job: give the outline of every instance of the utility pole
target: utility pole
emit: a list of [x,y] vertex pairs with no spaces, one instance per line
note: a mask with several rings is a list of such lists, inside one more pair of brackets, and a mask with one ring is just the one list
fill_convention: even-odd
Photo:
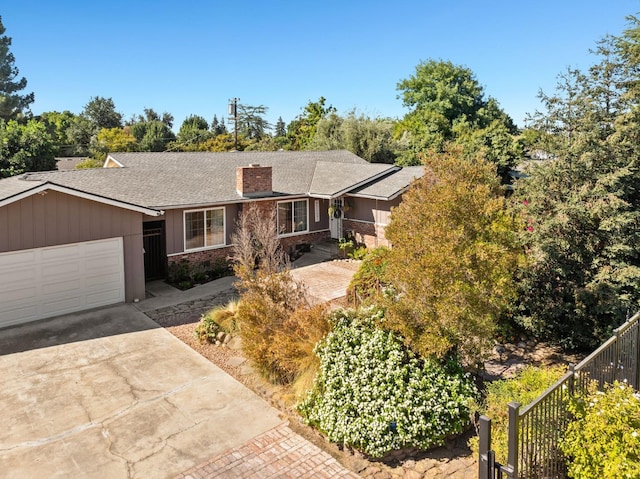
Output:
[[229,100],[228,113],[230,117],[229,119],[234,121],[234,130],[235,150],[238,151],[238,116],[237,105],[240,98],[234,98]]

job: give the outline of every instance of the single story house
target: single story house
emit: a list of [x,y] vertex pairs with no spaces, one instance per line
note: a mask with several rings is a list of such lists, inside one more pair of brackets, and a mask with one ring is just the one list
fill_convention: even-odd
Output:
[[347,151],[282,151],[278,152],[182,153],[110,153],[103,168],[28,173],[0,180],[0,327],[115,303],[136,301],[145,297],[145,281],[165,277],[168,264],[184,260],[194,263],[224,259],[229,256],[236,219],[246,204],[257,202],[276,208],[278,233],[284,248],[289,250],[300,244],[344,237],[347,231],[368,246],[387,245],[383,230],[388,222],[391,208],[398,203],[413,179],[423,174],[423,167],[403,168],[385,164],[371,164]]

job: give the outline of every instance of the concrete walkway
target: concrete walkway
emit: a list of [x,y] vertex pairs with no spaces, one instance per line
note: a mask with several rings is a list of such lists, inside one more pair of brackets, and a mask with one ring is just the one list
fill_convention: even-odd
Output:
[[183,291],[173,287],[161,280],[147,283],[146,287],[149,297],[135,304],[136,308],[142,312],[146,312],[199,300],[209,297],[214,296],[233,288],[234,283],[238,280],[235,276],[228,276],[203,284],[197,285],[190,289]]

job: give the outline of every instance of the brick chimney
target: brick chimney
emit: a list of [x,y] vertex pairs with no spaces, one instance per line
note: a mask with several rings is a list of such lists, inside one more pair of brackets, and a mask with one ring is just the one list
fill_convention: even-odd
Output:
[[237,167],[236,172],[236,188],[238,193],[242,196],[259,196],[270,195],[272,192],[272,166],[261,166],[258,164],[250,164],[249,166]]

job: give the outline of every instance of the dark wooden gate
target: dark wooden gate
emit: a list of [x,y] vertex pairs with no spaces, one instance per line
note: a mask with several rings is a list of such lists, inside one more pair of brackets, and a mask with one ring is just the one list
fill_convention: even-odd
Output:
[[165,237],[165,221],[143,222],[143,237],[144,257],[145,281],[160,279],[165,279],[167,270],[166,244]]

